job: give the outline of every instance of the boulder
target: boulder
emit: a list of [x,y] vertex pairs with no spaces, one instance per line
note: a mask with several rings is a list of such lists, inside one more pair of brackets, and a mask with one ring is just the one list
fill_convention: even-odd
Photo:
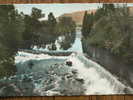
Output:
[[66,65],[71,66],[72,66],[72,61],[66,61]]
[[75,79],[75,80],[80,82],[83,83],[84,83],[84,79],[78,78]]
[[73,74],[77,74],[79,72],[75,69],[73,69],[72,72]]

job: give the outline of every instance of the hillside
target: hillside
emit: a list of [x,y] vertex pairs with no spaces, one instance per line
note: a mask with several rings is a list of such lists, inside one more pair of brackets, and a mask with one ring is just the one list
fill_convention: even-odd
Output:
[[[82,23],[85,11],[77,11],[79,12],[68,13],[64,14],[57,18],[58,20],[60,17],[69,16],[67,17],[72,17],[72,18],[76,23],[76,25],[82,25]],[[96,11],[96,9],[91,10],[87,11],[89,13],[93,13],[91,12],[95,13]]]
[[[60,17],[69,16],[67,17],[72,17],[72,18],[76,23],[78,25],[82,25],[82,23],[85,11],[77,11],[79,12],[67,13],[62,15],[57,18],[57,21]],[[129,7],[129,11],[131,16],[133,16],[133,7]],[[92,9],[94,10],[89,10],[86,12],[91,13],[93,12],[94,14],[96,11],[96,9]]]
[[129,10],[130,16],[133,16],[133,7],[129,7]]

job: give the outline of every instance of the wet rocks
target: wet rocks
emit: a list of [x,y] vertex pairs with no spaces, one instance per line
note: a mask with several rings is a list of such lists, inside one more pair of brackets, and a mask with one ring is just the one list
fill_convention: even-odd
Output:
[[72,66],[72,61],[66,61],[66,65],[71,66]]
[[0,96],[4,96],[2,97],[9,96],[21,96],[22,94],[20,90],[13,84],[9,84],[0,89]]
[[[6,83],[7,85],[2,86],[2,89],[0,86],[0,96],[7,96],[6,92],[7,93],[11,96],[44,96],[61,95],[82,95],[84,94],[83,79],[79,79],[77,76],[77,70],[73,69],[72,67],[68,67],[68,66],[72,66],[72,62],[70,61],[59,63],[55,63],[46,67],[43,67],[41,70],[31,71],[35,68],[33,67],[37,67],[35,62],[32,60],[26,63],[25,61],[24,65],[30,66],[30,71],[24,71],[24,73],[19,74],[15,76],[9,77],[11,78],[6,78],[0,81],[0,85],[2,82],[3,84]],[[37,64],[41,63],[38,60]],[[41,64],[42,65],[43,65],[42,61]],[[22,63],[21,65],[23,66]],[[14,85],[9,85],[12,84]],[[12,91],[9,91],[10,90]]]
[[77,70],[75,69],[73,69],[72,72],[73,74],[77,74]]
[[74,79],[82,83],[83,84],[84,83],[84,79],[78,78]]
[[72,78],[73,76],[72,75],[68,75],[67,78]]
[[74,95],[83,95],[85,90],[83,86],[81,85],[84,85],[80,82],[74,79],[74,76],[73,78],[69,78],[65,80],[62,80],[58,83],[61,83],[59,85],[60,89],[59,87],[61,95],[69,95],[67,96]]
[[24,75],[18,75],[12,76],[10,79],[10,77],[6,79],[1,79],[0,81],[2,82],[0,83],[1,85],[3,84],[2,88],[1,86],[0,89],[0,96],[32,96],[36,95],[33,91],[35,87],[32,78],[31,80],[31,75],[29,74],[30,75],[26,74],[28,75],[22,74]]
[[133,92],[133,90],[130,88],[129,87],[125,87],[123,91],[125,94],[132,94]]
[[22,81],[25,82],[31,82],[32,80],[29,76],[25,75],[24,76]]

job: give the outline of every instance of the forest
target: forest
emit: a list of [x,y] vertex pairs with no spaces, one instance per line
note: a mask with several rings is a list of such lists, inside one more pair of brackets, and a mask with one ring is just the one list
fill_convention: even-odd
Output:
[[44,47],[48,44],[50,44],[49,50],[56,50],[55,42],[59,37],[63,37],[64,40],[60,42],[61,46],[62,47],[60,48],[65,50],[69,48],[74,41],[75,37],[75,31],[76,25],[74,21],[73,21],[71,17],[61,17],[61,18],[57,20],[52,12],[49,13],[48,18],[47,20],[39,20],[44,17],[45,17],[45,13],[44,15],[41,10],[37,8],[32,8],[32,11],[30,15],[27,15],[22,12],[20,13],[15,9],[14,5],[0,5],[0,78],[7,76],[15,75],[16,71],[16,66],[14,61],[15,59],[14,57],[17,53],[19,49],[32,49],[35,45],[38,47]]
[[131,15],[130,16],[129,8],[126,4],[122,6],[111,4],[103,4],[103,6],[98,8],[95,13],[87,13],[87,11],[85,12],[84,17],[82,29],[83,38],[82,41],[85,41],[88,45],[92,45],[99,48],[102,48],[108,51],[114,55],[117,56],[121,57],[126,62],[124,63],[131,64],[133,63],[133,19]]

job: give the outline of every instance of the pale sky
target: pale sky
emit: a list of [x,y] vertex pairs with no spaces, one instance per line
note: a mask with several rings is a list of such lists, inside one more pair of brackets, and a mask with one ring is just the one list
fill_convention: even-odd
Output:
[[[102,6],[102,4],[96,3],[77,3],[61,4],[56,3],[52,4],[15,4],[15,8],[18,9],[19,12],[23,12],[25,14],[31,14],[31,10],[33,6],[34,7],[41,9],[42,11],[45,15],[45,19],[47,19],[47,14],[48,16],[49,12],[53,12],[54,16],[57,17],[65,13],[69,13],[79,11],[83,11],[88,10],[95,9],[101,6]],[[133,6],[133,4],[128,4],[128,6]]]
[[57,17],[65,13],[69,13],[79,11],[87,10],[91,9],[95,9],[99,6],[101,5],[99,4],[80,4],[76,3],[78,4],[16,4],[15,6],[16,10],[17,8],[20,13],[21,11],[25,14],[31,14],[31,10],[33,6],[34,7],[41,9],[44,14],[45,14],[45,18],[47,18],[47,14],[48,16],[49,12],[53,12],[54,16]]

